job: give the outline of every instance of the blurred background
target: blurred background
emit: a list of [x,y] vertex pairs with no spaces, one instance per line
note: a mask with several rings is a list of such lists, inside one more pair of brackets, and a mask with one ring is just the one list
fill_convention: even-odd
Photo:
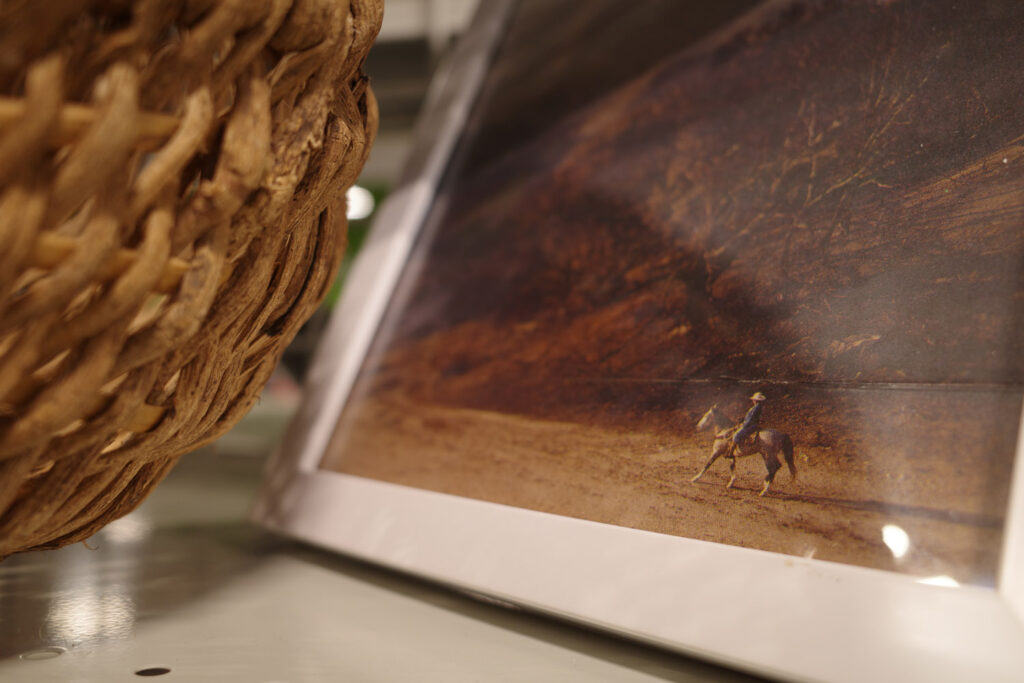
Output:
[[416,122],[433,75],[450,53],[454,44],[472,20],[479,0],[387,0],[381,31],[367,61],[366,70],[379,105],[380,128],[369,159],[356,185],[348,192],[349,245],[334,285],[321,306],[289,347],[257,405],[232,431],[202,451],[207,454],[265,457],[276,447],[299,401],[302,382],[317,344],[342,291],[346,275],[366,236],[381,203],[398,183],[411,148]]

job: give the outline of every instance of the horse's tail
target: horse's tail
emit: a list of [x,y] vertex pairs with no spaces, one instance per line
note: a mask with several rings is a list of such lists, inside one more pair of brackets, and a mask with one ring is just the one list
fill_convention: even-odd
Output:
[[796,480],[797,476],[797,470],[794,459],[794,448],[793,443],[788,434],[784,434],[783,447],[783,454],[790,473],[793,480]]

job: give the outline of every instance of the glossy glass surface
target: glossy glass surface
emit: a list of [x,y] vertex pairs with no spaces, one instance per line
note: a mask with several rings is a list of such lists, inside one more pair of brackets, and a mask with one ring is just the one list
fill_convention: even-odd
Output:
[[[321,466],[330,470],[455,495],[650,531],[901,572],[932,581],[995,585],[1024,389],[1021,267],[1024,262],[1024,115],[1018,104],[1021,3],[993,0],[964,15],[954,2],[775,2],[721,30],[737,4],[715,16],[691,15],[681,36],[659,3],[635,3],[621,22],[605,22],[618,5],[595,3],[575,14],[554,3],[520,3],[462,142],[419,237]],[[768,396],[760,426],[772,444],[740,449],[732,470],[727,435],[716,445],[715,433],[738,423],[756,391]]]

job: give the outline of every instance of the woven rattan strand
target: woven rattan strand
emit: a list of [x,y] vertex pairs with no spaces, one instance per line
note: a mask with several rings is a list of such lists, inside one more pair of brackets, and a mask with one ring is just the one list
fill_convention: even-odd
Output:
[[363,166],[377,128],[376,105],[361,67],[381,22],[381,0],[16,0],[0,4],[0,556],[29,549],[56,547],[84,539],[137,505],[182,455],[220,436],[250,409],[287,344],[326,293],[345,243],[344,194]]

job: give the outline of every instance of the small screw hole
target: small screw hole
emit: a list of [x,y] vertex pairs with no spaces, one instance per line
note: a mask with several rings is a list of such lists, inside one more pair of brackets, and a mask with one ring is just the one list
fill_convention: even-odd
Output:
[[65,649],[58,647],[46,647],[29,651],[21,654],[20,658],[24,660],[28,660],[32,661],[37,660],[44,660],[54,658],[64,653]]
[[170,673],[171,669],[164,667],[150,667],[135,671],[135,675],[147,677],[164,675]]

